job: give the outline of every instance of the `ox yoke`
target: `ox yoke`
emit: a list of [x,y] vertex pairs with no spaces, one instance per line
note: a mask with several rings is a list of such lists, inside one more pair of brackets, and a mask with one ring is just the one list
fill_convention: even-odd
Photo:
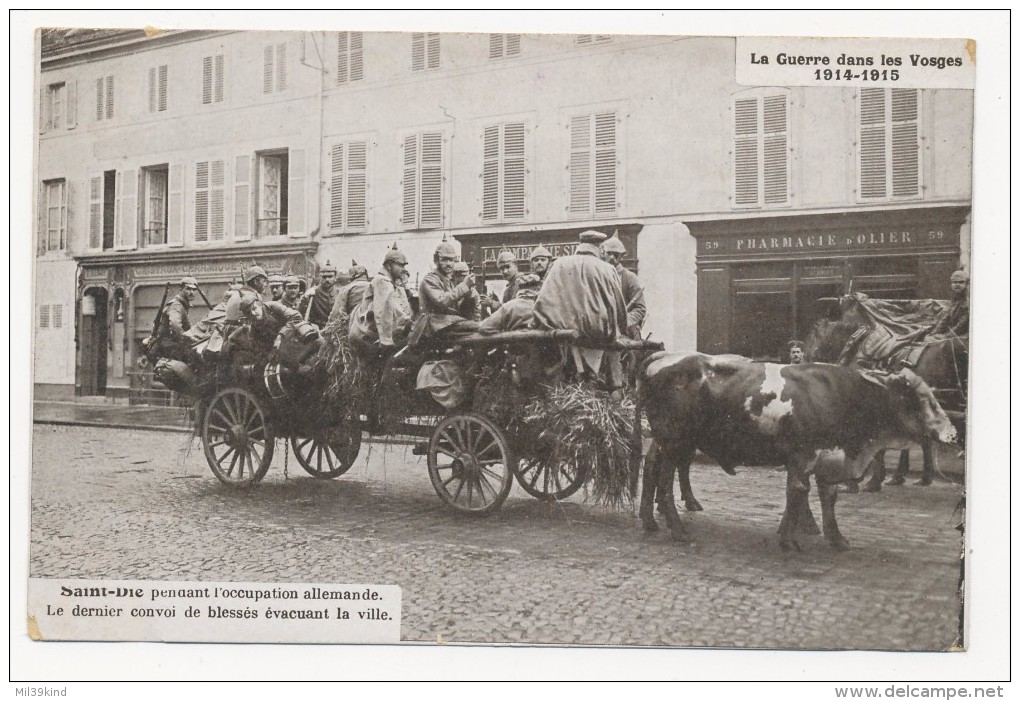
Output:
[[650,359],[644,371],[645,407],[656,437],[668,447],[690,453],[696,448],[719,462],[726,470],[739,465],[785,465],[793,455],[804,455],[827,449],[841,449],[853,456],[875,441],[894,442],[904,433],[902,415],[890,390],[864,378],[852,368],[816,363],[794,366],[753,362],[734,356],[710,356],[699,354],[657,354]]

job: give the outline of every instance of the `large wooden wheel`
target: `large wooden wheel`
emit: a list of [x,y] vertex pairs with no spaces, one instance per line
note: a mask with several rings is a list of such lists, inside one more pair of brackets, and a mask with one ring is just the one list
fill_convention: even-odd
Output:
[[523,489],[533,496],[544,501],[554,501],[564,499],[574,494],[582,487],[587,477],[587,469],[570,464],[549,464],[547,460],[538,458],[521,459],[515,473],[516,479]]
[[254,486],[264,477],[272,461],[274,442],[273,432],[267,420],[267,413],[259,399],[249,391],[238,388],[227,388],[214,395],[205,413],[202,436],[206,459],[215,476],[225,485],[237,488]]
[[347,472],[353,464],[359,452],[361,444],[361,427],[355,422],[351,421],[322,429],[310,436],[292,436],[290,441],[297,460],[306,471],[314,477],[321,479],[330,479],[338,477]]
[[442,419],[433,432],[429,445],[427,458],[429,475],[435,490],[445,503],[462,512],[478,514],[490,514],[498,510],[508,495],[513,481],[515,460],[508,441],[503,431],[488,419],[478,414],[453,414]]

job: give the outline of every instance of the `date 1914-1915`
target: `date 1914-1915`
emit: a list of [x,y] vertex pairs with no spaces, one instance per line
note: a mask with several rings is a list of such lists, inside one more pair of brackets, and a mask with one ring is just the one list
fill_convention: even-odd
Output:
[[814,74],[815,80],[822,81],[852,81],[857,80],[865,82],[896,81],[900,79],[900,71],[896,69],[866,69],[856,72],[851,69],[815,69]]

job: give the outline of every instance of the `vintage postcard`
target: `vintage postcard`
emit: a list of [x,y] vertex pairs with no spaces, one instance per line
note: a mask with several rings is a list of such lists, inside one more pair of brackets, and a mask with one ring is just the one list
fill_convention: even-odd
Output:
[[754,31],[737,22],[729,32],[684,30],[682,13],[656,29],[529,24],[464,29],[426,16],[418,26],[382,26],[357,13],[294,17],[256,29],[229,14],[209,20],[181,15],[161,23],[35,21],[32,92],[31,242],[32,337],[32,443],[24,480],[31,495],[25,631],[33,641],[371,644],[492,645],[793,651],[949,652],[963,660],[974,641],[971,511],[984,508],[971,493],[976,385],[972,335],[991,342],[970,311],[976,252],[999,235],[976,212],[975,124],[984,46],[961,24],[958,34],[879,31],[826,37]]

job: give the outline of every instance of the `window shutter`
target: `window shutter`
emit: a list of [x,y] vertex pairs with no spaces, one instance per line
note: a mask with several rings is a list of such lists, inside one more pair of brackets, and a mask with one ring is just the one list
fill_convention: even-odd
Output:
[[504,38],[503,34],[497,34],[489,34],[489,59],[501,58],[504,54]]
[[263,93],[267,94],[272,92],[274,83],[273,67],[274,55],[274,48],[272,45],[264,46],[264,64],[263,87]]
[[512,123],[504,125],[503,164],[503,217],[507,219],[519,219],[525,217],[525,129],[523,123]]
[[438,68],[440,61],[440,35],[437,33],[428,33],[428,68],[431,69]]
[[40,92],[39,99],[40,108],[39,115],[40,119],[38,125],[39,133],[45,133],[52,129],[52,98],[50,86],[44,86]]
[[112,119],[114,115],[114,76],[107,76],[105,86],[105,115],[106,119]]
[[482,206],[482,220],[487,221],[494,221],[498,219],[499,191],[499,126],[491,126],[484,129],[483,158],[483,183]]
[[196,242],[207,242],[209,238],[209,165],[208,161],[196,162],[195,177],[195,223],[194,236]]
[[350,80],[354,81],[363,79],[363,32],[350,32]]
[[102,248],[103,197],[103,175],[98,175],[90,178],[89,199],[89,221],[88,248],[96,250]]
[[593,35],[589,34],[580,34],[575,36],[575,43],[579,45],[591,44],[593,39]]
[[338,32],[338,52],[337,75],[337,84],[347,83],[349,79],[349,55],[348,57],[349,36],[349,32]]
[[615,112],[596,114],[595,122],[595,209],[597,213],[616,211],[617,188],[616,167],[616,116]]
[[305,217],[305,151],[301,149],[291,149],[289,153],[288,231],[289,236],[307,236]]
[[96,81],[96,120],[101,121],[104,117],[105,112],[104,105],[105,92],[104,89],[104,79],[99,77]]
[[66,120],[68,129],[74,129],[77,125],[77,85],[75,80],[68,80],[66,83]]
[[50,322],[50,309],[49,305],[41,305],[39,309],[39,328],[49,328]]
[[251,218],[250,195],[251,170],[250,155],[240,155],[235,158],[234,179],[233,235],[235,241],[242,241],[251,239]]
[[287,62],[286,58],[287,52],[287,45],[285,42],[277,44],[276,49],[276,91],[281,92],[285,91],[287,86]]
[[759,200],[758,117],[758,98],[736,100],[734,109],[735,121],[734,165],[735,169],[735,204],[740,205],[757,204]]
[[36,241],[37,247],[36,252],[37,256],[41,256],[45,254],[47,250],[48,224],[48,188],[46,182],[40,182],[37,188],[37,204],[35,220],[35,227],[37,235]]
[[919,195],[919,166],[918,91],[911,89],[891,89],[892,153],[892,196],[897,197],[906,197]]
[[367,142],[355,142],[348,145],[347,174],[347,218],[346,225],[348,229],[364,229],[367,225]]
[[409,136],[404,139],[403,147],[404,153],[403,157],[404,161],[402,189],[402,222],[409,227],[414,227],[417,223],[416,215],[417,207],[417,136]]
[[336,229],[343,229],[344,171],[344,144],[340,143],[332,146],[331,153],[330,220],[330,227]]
[[425,35],[421,33],[412,33],[412,71],[418,71],[423,70],[425,66],[424,58],[425,50]]
[[116,247],[123,249],[132,249],[137,247],[137,231],[138,227],[136,201],[138,185],[137,173],[133,170],[117,171],[116,184],[116,206],[115,237]]
[[184,216],[184,165],[176,164],[170,167],[168,186],[168,204],[167,245],[178,246],[183,245]]
[[74,191],[69,181],[63,181],[62,185],[63,205],[60,238],[60,250],[69,250],[71,234],[70,224],[73,220],[73,212],[74,200],[73,195]]
[[157,105],[157,111],[167,111],[168,71],[168,65],[161,65],[158,69]]
[[860,90],[860,138],[859,142],[860,174],[860,197],[865,198],[884,198],[887,193],[886,181],[887,175],[886,142],[886,107],[885,90],[880,88],[870,88]]
[[220,160],[210,161],[209,225],[209,237],[211,241],[223,241],[225,237],[225,160]]
[[214,59],[214,69],[213,100],[218,103],[224,101],[224,92],[225,70],[224,66],[225,58],[223,54],[217,54]]
[[764,186],[764,203],[769,204],[782,204],[788,201],[788,127],[787,100],[785,95],[765,97],[763,101],[763,116],[764,134],[763,138]]
[[422,137],[421,162],[421,196],[420,219],[421,226],[440,226],[442,222],[442,135],[438,133],[424,133]]
[[202,104],[211,104],[213,92],[213,57],[209,56],[203,58],[202,77]]
[[63,304],[53,304],[51,310],[52,311],[51,318],[51,325],[53,329],[62,328],[62,316]]
[[148,77],[148,110],[151,114],[157,111],[157,84],[158,80],[157,75],[157,68],[149,68]]
[[520,55],[520,34],[515,33],[513,34],[507,34],[505,38],[505,55],[507,56]]
[[591,205],[590,191],[591,185],[591,115],[579,115],[571,118],[570,123],[570,142],[571,150],[569,167],[570,180],[569,212],[577,214],[589,214]]

